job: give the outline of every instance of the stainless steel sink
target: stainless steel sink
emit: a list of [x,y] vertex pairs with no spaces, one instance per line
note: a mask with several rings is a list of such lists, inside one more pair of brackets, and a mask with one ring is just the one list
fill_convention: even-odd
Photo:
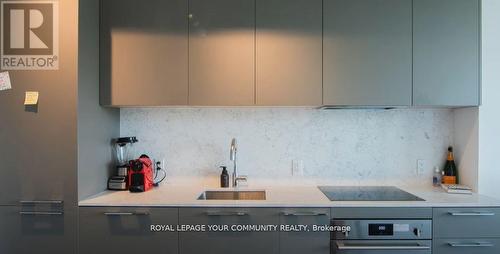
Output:
[[201,194],[198,198],[198,200],[266,200],[266,192],[262,190],[243,190],[239,191],[206,191]]

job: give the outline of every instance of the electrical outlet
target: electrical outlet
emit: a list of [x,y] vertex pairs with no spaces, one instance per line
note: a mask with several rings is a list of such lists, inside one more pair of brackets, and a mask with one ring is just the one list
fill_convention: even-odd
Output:
[[292,160],[292,175],[295,176],[303,176],[304,174],[304,164],[302,160]]
[[[161,169],[165,169],[166,166],[165,162],[165,158],[160,158],[162,159],[155,159],[154,162],[154,168],[156,171],[157,167],[163,168]],[[158,164],[159,162],[159,166]]]
[[165,170],[166,168],[166,159],[164,158],[161,159],[161,163],[160,167]]
[[425,167],[426,161],[421,159],[418,159],[417,162],[417,175],[423,175],[425,172]]

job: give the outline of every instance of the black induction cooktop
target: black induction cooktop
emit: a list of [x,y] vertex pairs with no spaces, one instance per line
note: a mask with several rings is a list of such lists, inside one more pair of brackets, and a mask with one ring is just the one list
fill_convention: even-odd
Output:
[[414,195],[404,191],[396,187],[388,186],[319,186],[318,188],[332,201],[425,201],[425,200]]

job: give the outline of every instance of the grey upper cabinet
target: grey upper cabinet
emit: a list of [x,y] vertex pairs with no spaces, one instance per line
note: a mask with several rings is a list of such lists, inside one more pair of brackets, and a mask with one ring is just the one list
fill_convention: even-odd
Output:
[[189,7],[190,15],[189,27],[189,105],[227,106],[254,105],[255,101],[255,0],[189,0]]
[[282,208],[280,214],[280,225],[307,225],[312,232],[286,232],[284,231],[280,232],[280,254],[330,254],[330,232],[326,231],[322,232],[313,232],[311,228],[315,225],[330,225],[330,208]]
[[101,0],[100,74],[101,86],[101,104],[115,106],[161,106],[180,105],[203,106],[343,106],[366,107],[407,106],[475,106],[480,104],[480,0],[210,0],[170,0],[148,0],[146,4],[138,0]]
[[149,253],[178,253],[178,233],[169,231],[155,232],[151,231],[151,225],[170,225],[174,227],[178,224],[178,208],[155,208],[113,207],[81,207],[79,210],[79,254],[104,254],[117,253],[126,254]]
[[256,12],[256,105],[301,106],[318,106],[322,104],[322,0],[257,0]]
[[[257,253],[266,254],[278,254],[279,250],[279,237],[278,232],[274,231],[270,232],[254,232],[250,231],[236,232],[223,231],[223,232],[179,232],[180,254],[230,253],[247,254],[253,254]],[[279,221],[278,212],[273,208],[179,208],[179,223],[182,225],[207,225],[223,227],[226,224],[229,228],[233,225],[277,225]]]
[[187,105],[188,99],[188,38],[187,1],[179,0],[150,0],[146,1],[134,0],[106,0],[101,2],[101,76],[101,104],[116,106],[146,106],[169,105]]
[[345,106],[407,106],[411,105],[412,73],[412,0],[324,0],[324,67],[323,71],[324,81],[323,101],[324,105]]
[[480,46],[479,0],[414,0],[414,89],[414,105],[419,106],[475,106],[480,104],[479,50]]

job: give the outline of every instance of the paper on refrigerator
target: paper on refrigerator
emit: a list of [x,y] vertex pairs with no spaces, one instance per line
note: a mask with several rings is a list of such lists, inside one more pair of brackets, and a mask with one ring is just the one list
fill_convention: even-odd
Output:
[[0,91],[7,90],[8,90],[12,88],[9,73],[7,72],[0,72]]

